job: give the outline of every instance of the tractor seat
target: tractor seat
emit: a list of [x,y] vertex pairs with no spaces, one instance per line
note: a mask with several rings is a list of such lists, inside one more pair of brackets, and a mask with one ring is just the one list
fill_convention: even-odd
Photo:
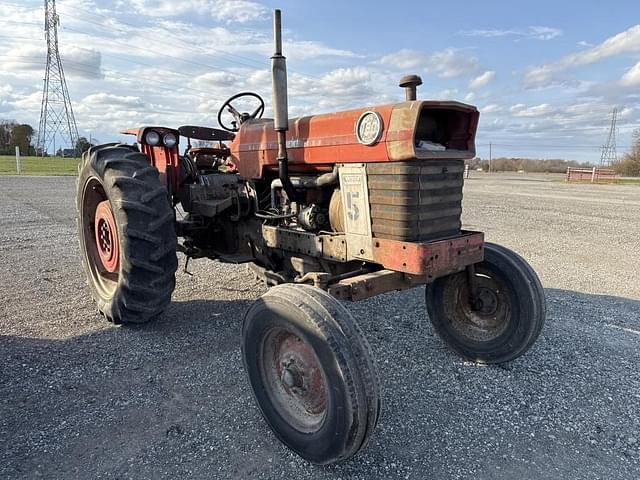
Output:
[[189,150],[189,154],[196,164],[199,169],[214,170],[224,164],[230,153],[229,149],[225,147],[220,148],[208,147],[194,147]]

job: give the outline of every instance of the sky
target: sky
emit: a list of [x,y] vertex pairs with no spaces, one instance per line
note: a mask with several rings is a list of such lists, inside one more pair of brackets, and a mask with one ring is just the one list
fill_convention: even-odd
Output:
[[[271,10],[282,8],[284,53],[288,60],[289,104],[292,117],[403,101],[404,94],[397,84],[402,74],[419,73],[424,83],[418,90],[419,99],[452,99],[476,105],[481,113],[477,139],[477,155],[488,159],[490,143],[493,157],[564,158],[598,163],[601,145],[607,141],[612,108],[618,108],[618,155],[630,149],[633,129],[640,128],[640,1],[462,1],[450,2],[318,0],[57,0],[60,51],[80,136],[106,142],[129,139],[118,133],[125,128],[151,124],[175,127],[185,124],[216,126],[217,110],[226,98],[240,91],[254,91],[264,96],[270,115],[271,93],[269,59],[273,49]],[[0,118],[38,126],[46,55],[43,0],[0,0],[3,27],[0,31]]]

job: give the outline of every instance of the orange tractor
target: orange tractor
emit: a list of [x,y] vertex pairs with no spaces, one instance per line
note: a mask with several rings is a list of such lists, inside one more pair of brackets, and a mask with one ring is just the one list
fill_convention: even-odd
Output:
[[[82,260],[91,291],[104,317],[117,324],[144,323],[160,315],[170,302],[175,283],[178,251],[190,258],[207,258],[224,262],[245,263],[272,288],[250,307],[242,323],[242,352],[247,374],[258,405],[276,436],[297,454],[314,463],[327,464],[348,459],[367,444],[380,414],[379,382],[371,350],[358,324],[340,301],[358,301],[386,292],[426,286],[426,309],[433,326],[446,344],[468,360],[489,363],[507,362],[525,353],[537,339],[545,319],[545,295],[535,272],[519,255],[503,247],[485,242],[482,233],[460,229],[464,160],[474,157],[478,112],[475,107],[456,102],[416,100],[416,88],[422,81],[415,74],[402,78],[400,85],[406,89],[406,102],[288,120],[285,58],[281,50],[280,11],[274,15],[275,49],[272,61],[274,119],[262,118],[265,102],[255,93],[242,93],[228,99],[218,111],[219,128],[184,126],[179,128],[145,127],[125,132],[135,134],[139,147],[115,143],[93,147],[86,153],[80,166],[77,194],[78,221]],[[233,105],[241,97],[256,102],[250,113],[243,113]],[[179,152],[179,140],[186,139],[186,148]]]

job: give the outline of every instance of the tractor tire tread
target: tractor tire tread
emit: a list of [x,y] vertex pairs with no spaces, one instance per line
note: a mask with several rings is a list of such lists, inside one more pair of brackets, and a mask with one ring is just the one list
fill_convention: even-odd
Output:
[[[350,313],[336,300],[325,292],[307,285],[282,284],[272,288],[262,296],[261,301],[274,302],[288,306],[303,314],[305,319],[309,322],[330,347],[339,367],[353,413],[352,422],[341,451],[326,458],[309,459],[315,463],[325,464],[341,462],[351,457],[367,444],[379,415],[379,382],[375,364],[372,359],[370,346]],[[254,307],[247,313],[243,327],[243,339],[247,334],[247,321]],[[277,436],[286,444],[286,439],[282,438],[278,432],[274,430]]]
[[[175,274],[178,265],[176,252],[177,240],[174,224],[174,212],[168,198],[166,188],[162,185],[157,169],[150,164],[148,158],[134,147],[120,144],[108,144],[92,148],[84,154],[80,166],[80,173],[77,184],[79,194],[89,178],[97,178],[102,185],[111,204],[118,231],[121,251],[121,264],[118,282],[114,294],[109,298],[101,298],[96,289],[92,288],[100,311],[110,321],[117,324],[137,324],[144,323],[161,315],[170,303],[175,284]],[[82,200],[78,199],[78,220]],[[91,277],[87,275],[88,284],[92,284]],[[86,260],[83,254],[83,262],[87,271]],[[78,221],[79,229],[82,222]]]

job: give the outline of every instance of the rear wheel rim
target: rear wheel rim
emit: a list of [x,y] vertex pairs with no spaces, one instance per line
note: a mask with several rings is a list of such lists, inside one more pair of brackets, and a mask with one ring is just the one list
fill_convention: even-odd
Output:
[[315,353],[310,345],[304,341],[301,337],[290,331],[282,328],[272,328],[266,332],[262,343],[260,365],[261,375],[270,401],[280,416],[291,426],[300,432],[311,433],[320,430],[326,417],[327,411],[327,392],[325,376]]
[[450,312],[449,316],[452,327],[457,334],[472,341],[479,342],[489,342],[495,340],[506,332],[511,321],[512,311],[510,288],[502,279],[489,272],[477,271],[474,280],[476,284],[477,296],[474,303],[472,301],[466,275],[458,275],[450,283],[445,292],[446,307]]
[[115,292],[119,276],[120,256],[120,247],[117,227],[110,204],[101,182],[96,177],[88,179],[83,190],[81,210],[82,236],[85,258],[88,268],[90,281],[103,299],[111,298]]
[[104,200],[97,205],[95,214],[94,229],[96,246],[99,258],[106,272],[113,273],[117,271],[119,264],[119,245],[115,223],[109,202],[108,200]]

